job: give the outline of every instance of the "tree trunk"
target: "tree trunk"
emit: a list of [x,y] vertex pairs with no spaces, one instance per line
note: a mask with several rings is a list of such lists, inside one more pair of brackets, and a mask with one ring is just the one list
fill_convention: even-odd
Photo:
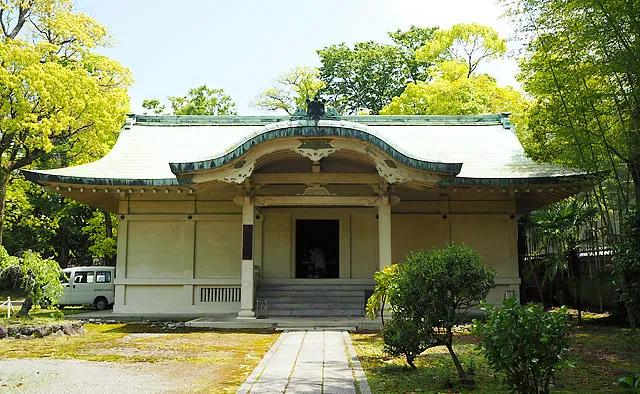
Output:
[[33,303],[30,297],[25,297],[25,299],[23,303],[21,308],[16,315],[16,316],[21,317],[27,317],[33,305]]
[[627,162],[627,166],[632,178],[635,194],[635,198],[636,204],[640,204],[640,153],[638,157],[631,160]]
[[415,357],[413,356],[405,355],[406,360],[408,365],[409,365],[411,369],[417,369],[417,368],[413,361]]
[[453,349],[452,344],[447,344],[446,346],[451,356],[458,373],[460,379],[464,379],[467,377],[466,373],[463,368]]
[[3,236],[3,226],[5,215],[6,200],[7,186],[10,179],[10,174],[2,174],[0,177],[0,245],[4,244],[3,243],[2,234]]
[[447,326],[446,331],[446,342],[445,346],[446,346],[451,356],[458,373],[460,379],[465,379],[467,376],[457,356],[454,351],[452,346],[453,338],[452,328]]
[[631,329],[631,333],[635,335],[636,331],[636,323],[634,314],[634,310],[628,302],[625,302],[625,306],[626,308]]
[[571,248],[569,252],[569,268],[571,276],[574,278],[575,284],[575,300],[578,312],[578,325],[581,326],[582,324],[582,312],[583,308],[582,297],[581,274],[579,253],[577,248]]
[[[540,301],[545,307],[548,306],[545,302],[544,296],[544,292],[540,283],[537,273],[534,271],[532,271],[532,275],[534,280],[534,282],[538,291],[540,299]],[[526,302],[530,302],[530,300],[526,300]]]
[[[105,211],[101,211],[104,217],[105,225],[105,234],[106,238],[112,238],[113,236],[113,226],[112,219],[110,213]],[[105,266],[115,266],[115,260],[113,257],[104,255],[104,258]]]

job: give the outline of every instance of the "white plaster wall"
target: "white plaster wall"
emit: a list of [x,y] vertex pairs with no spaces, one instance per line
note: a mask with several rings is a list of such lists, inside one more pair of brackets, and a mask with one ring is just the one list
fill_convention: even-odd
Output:
[[357,214],[351,215],[351,278],[358,279],[372,279],[374,274],[378,269],[378,226],[375,216],[372,212],[371,214]]
[[185,222],[175,221],[131,221],[128,225],[128,236],[126,278],[184,278],[191,277],[191,268],[184,257],[187,252]]
[[194,272],[195,278],[208,278],[231,277],[239,278],[241,275],[241,225],[241,216],[239,215],[227,220],[197,221],[195,231],[195,265]]
[[436,246],[443,245],[441,234],[440,215],[414,214],[392,214],[392,263],[402,263],[411,252],[420,250],[427,251]]
[[291,222],[291,215],[284,213],[268,213],[264,215],[263,226],[263,249],[262,272],[262,277],[266,279],[283,278],[290,278],[291,272],[291,251],[292,245]]

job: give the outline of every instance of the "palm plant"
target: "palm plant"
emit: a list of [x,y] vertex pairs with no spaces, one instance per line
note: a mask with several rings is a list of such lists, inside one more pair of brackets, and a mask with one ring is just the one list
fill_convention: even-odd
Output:
[[575,197],[560,202],[534,212],[531,214],[535,227],[535,233],[539,241],[534,255],[539,257],[544,270],[544,280],[551,280],[557,277],[558,273],[567,271],[569,276],[574,281],[576,302],[578,309],[578,323],[581,324],[582,313],[582,303],[580,265],[579,251],[581,246],[587,242],[593,234],[592,229],[598,213],[596,208],[588,204],[585,200]]

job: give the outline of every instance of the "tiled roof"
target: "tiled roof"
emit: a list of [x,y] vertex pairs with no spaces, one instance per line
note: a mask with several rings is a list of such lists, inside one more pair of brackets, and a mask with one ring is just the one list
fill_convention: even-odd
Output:
[[262,142],[288,136],[340,136],[368,141],[402,163],[419,169],[457,175],[456,182],[466,184],[491,184],[499,185],[537,183],[556,183],[585,175],[579,171],[548,164],[536,163],[526,157],[524,151],[506,117],[499,115],[475,116],[363,116],[343,117],[339,120],[291,120],[287,117],[273,117],[138,116],[135,123],[125,127],[111,152],[96,162],[73,167],[52,170],[24,171],[26,178],[39,182],[56,182],[72,184],[169,186],[178,184],[176,173],[214,168],[227,164]]

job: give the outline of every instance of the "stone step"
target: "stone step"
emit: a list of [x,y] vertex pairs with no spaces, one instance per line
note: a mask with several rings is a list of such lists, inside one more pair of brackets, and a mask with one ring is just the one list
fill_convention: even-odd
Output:
[[272,310],[269,308],[267,312],[268,317],[283,317],[287,316],[296,317],[311,317],[324,316],[328,317],[333,316],[345,316],[360,317],[364,316],[364,311],[360,309],[348,308],[349,309],[331,308],[322,308],[298,310],[285,309],[283,310]]
[[266,300],[270,303],[304,302],[305,303],[333,303],[356,302],[363,302],[364,297],[360,295],[356,296],[336,296],[330,295],[325,297],[317,296],[301,296],[297,295],[289,296],[272,296],[257,292],[256,295],[256,299],[262,299]]
[[340,303],[281,303],[272,303],[268,302],[267,307],[269,309],[317,309],[334,309],[341,308],[364,309],[364,304],[361,300],[360,302]]
[[261,295],[264,297],[323,297],[327,296],[336,297],[356,297],[354,296],[364,297],[365,291],[333,291],[311,290],[304,291],[282,290],[270,290],[258,289],[256,292],[257,295]]
[[356,291],[373,290],[374,286],[369,285],[347,284],[326,285],[318,284],[261,284],[259,283],[257,288],[260,290],[281,290],[304,291],[314,290],[323,291]]
[[367,294],[373,291],[373,286],[366,284],[305,284],[301,283],[297,284],[259,283],[256,293],[256,299],[267,301],[267,315],[271,317],[343,317],[347,316],[359,318],[365,315],[365,298]]

